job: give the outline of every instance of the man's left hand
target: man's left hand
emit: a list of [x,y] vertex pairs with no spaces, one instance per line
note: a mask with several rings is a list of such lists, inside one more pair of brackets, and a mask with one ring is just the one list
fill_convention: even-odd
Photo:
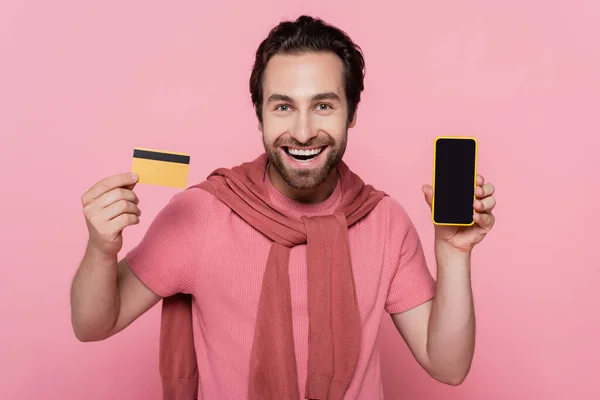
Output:
[[[462,252],[470,252],[474,246],[483,240],[493,227],[495,222],[495,218],[492,212],[496,204],[496,200],[493,196],[495,191],[494,185],[490,183],[485,183],[484,177],[478,174],[476,179],[475,198],[473,205],[474,211],[474,224],[467,227],[443,226],[435,225],[435,235],[436,241],[441,241],[448,244],[453,248]],[[424,185],[422,188],[426,202],[431,209],[432,204],[433,190],[431,185]]]

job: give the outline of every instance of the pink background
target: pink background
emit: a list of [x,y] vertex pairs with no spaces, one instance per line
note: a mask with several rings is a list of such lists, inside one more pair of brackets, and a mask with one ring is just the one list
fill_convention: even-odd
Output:
[[[303,13],[318,15],[348,31],[365,50],[367,65],[366,88],[356,129],[352,130],[346,160],[366,180],[396,197],[408,209],[422,237],[432,271],[432,224],[419,185],[430,182],[433,138],[441,134],[470,134],[480,141],[480,172],[497,186],[497,224],[493,232],[474,252],[473,278],[478,322],[477,348],[471,374],[460,388],[436,383],[419,368],[387,317],[382,328],[384,381],[387,399],[577,400],[600,398],[598,376],[598,286],[599,168],[597,162],[600,92],[600,7],[594,1],[371,1],[287,2],[261,1],[23,1],[5,2],[0,8],[0,166],[2,173],[0,251],[0,398],[8,400],[59,399],[161,399],[157,360],[159,307],[153,309],[122,333],[105,342],[82,344],[75,339],[70,326],[69,286],[84,250],[87,234],[80,206],[80,195],[98,179],[130,169],[133,146],[191,152],[190,184],[201,180],[216,167],[232,165],[258,155],[262,145],[248,91],[248,80],[255,47],[277,21]],[[136,244],[157,212],[177,190],[140,186],[137,190],[145,217],[141,224],[126,230],[124,252]]]

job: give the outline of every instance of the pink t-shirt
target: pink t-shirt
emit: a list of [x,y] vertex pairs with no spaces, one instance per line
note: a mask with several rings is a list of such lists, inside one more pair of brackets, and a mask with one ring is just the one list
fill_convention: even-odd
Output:
[[[249,371],[249,362],[263,274],[272,242],[243,220],[217,199],[203,189],[193,188],[179,193],[159,212],[142,240],[126,257],[134,272],[145,285],[163,298],[178,293],[193,294],[194,333],[199,373],[199,400],[238,400],[247,398]],[[365,218],[349,228],[350,251],[362,324],[361,352],[354,377],[344,399],[383,399],[377,338],[383,314],[403,312],[434,298],[435,282],[427,266],[417,231],[402,206],[390,197],[385,197]],[[303,399],[306,379],[308,325],[306,245],[298,245],[291,250],[289,266],[294,333],[299,388]],[[332,214],[341,199],[340,184],[327,200],[319,204],[302,204],[285,197],[265,178],[274,206],[291,211],[295,216]]]

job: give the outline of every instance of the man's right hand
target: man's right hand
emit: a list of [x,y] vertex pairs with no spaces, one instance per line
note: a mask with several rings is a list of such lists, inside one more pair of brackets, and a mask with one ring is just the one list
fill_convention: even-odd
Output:
[[160,297],[143,284],[133,272],[126,259],[118,261],[117,256],[123,245],[122,232],[125,227],[138,223],[141,212],[138,207],[138,198],[132,190],[138,181],[136,177],[127,172],[105,178],[94,185],[82,196],[82,200],[89,236],[86,253],[75,276],[71,290],[71,307],[73,330],[80,341],[95,341],[107,338],[122,330],[159,301]]
[[123,173],[104,178],[91,187],[81,198],[84,213],[89,233],[89,246],[106,257],[116,257],[123,245],[122,232],[125,227],[138,223],[141,212],[138,206],[139,200],[133,190],[138,180],[137,175],[130,173]]

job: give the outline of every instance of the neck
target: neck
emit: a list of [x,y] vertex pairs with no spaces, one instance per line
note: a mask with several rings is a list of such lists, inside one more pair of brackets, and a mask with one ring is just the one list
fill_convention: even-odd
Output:
[[335,190],[338,180],[337,170],[335,168],[324,181],[318,187],[310,189],[297,189],[290,186],[285,181],[272,165],[270,163],[267,168],[267,173],[270,180],[274,187],[285,196],[295,201],[311,204],[320,203],[328,199]]

